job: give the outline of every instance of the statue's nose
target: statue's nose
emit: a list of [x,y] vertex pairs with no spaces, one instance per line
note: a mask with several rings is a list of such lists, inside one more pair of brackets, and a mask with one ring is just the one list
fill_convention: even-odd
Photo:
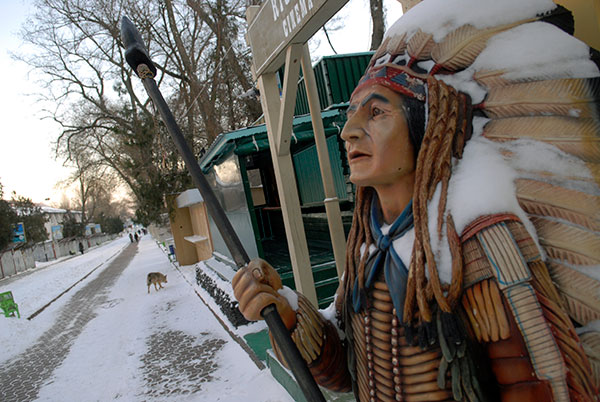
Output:
[[355,113],[346,123],[344,127],[340,136],[344,141],[349,142],[359,139],[361,137],[365,134],[364,129],[362,125],[362,119]]

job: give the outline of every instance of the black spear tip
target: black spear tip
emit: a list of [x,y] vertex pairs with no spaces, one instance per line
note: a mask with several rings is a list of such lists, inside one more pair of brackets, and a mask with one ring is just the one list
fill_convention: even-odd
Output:
[[157,70],[151,60],[145,47],[141,36],[136,28],[129,18],[123,15],[121,23],[121,36],[125,49],[125,57],[127,62],[134,71],[139,75],[136,68],[141,64],[146,64],[155,76],[157,71]]

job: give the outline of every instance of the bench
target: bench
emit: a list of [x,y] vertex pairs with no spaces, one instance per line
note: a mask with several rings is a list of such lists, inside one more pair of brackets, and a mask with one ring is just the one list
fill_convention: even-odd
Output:
[[3,311],[6,318],[7,317],[14,316],[15,312],[16,312],[18,318],[20,318],[20,314],[18,309],[18,305],[14,301],[14,299],[11,291],[7,291],[9,292],[0,293],[0,307]]

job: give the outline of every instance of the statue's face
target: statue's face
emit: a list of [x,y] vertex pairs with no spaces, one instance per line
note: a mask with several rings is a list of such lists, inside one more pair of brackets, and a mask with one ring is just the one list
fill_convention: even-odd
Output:
[[412,143],[409,138],[409,133],[401,96],[397,93],[381,85],[373,85],[362,89],[353,95],[347,112],[348,120],[341,134],[342,139],[344,140],[351,172],[350,179],[355,185],[375,187],[395,184],[400,180],[410,180],[414,179],[415,159]]

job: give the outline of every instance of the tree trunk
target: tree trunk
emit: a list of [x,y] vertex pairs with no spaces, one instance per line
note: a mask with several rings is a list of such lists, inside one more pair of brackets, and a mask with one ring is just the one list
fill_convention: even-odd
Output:
[[385,25],[383,5],[383,0],[370,0],[370,7],[372,22],[373,30],[372,28],[371,45],[371,50],[376,50],[380,45],[383,39],[385,31]]

